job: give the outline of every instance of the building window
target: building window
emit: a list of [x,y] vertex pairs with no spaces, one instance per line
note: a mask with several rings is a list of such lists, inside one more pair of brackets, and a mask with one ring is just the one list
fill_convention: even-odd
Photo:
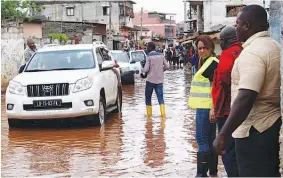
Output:
[[103,9],[103,15],[109,15],[110,13],[110,8],[106,6],[104,6]]
[[66,10],[67,16],[74,16],[74,7],[67,7]]
[[246,6],[244,5],[229,6],[231,5],[227,6],[226,7],[226,17],[236,17],[239,12]]

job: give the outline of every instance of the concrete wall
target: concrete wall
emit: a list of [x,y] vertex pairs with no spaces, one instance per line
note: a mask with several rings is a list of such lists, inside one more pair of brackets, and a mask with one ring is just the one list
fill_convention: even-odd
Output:
[[[283,52],[281,51],[281,115],[283,116]],[[281,156],[281,175],[283,175],[283,126],[282,124],[281,130],[281,134],[280,138],[281,144],[280,150]],[[281,6],[279,6],[281,11],[280,23],[281,25],[281,49],[282,51],[283,47],[283,33],[282,35],[283,27],[283,2],[281,2]]]
[[[49,17],[50,22],[51,21],[56,21],[61,22],[59,21],[74,22],[82,22],[83,20],[90,23],[94,23],[107,24],[107,30],[109,27],[109,19],[110,21],[109,15],[103,15],[103,7],[109,7],[109,2],[98,1],[96,2],[73,3],[69,2],[63,3],[44,4],[45,9],[43,13],[45,16]],[[117,2],[112,2],[111,15],[112,29],[113,29],[117,32],[119,32],[121,22],[124,22],[125,26],[132,28],[134,26],[133,19],[128,16],[124,18],[120,18],[120,10],[119,3]],[[67,16],[67,7],[74,7],[74,16]],[[129,2],[125,4],[129,7],[133,7],[133,5]]]
[[[234,1],[228,0],[219,0],[215,1],[205,1],[203,2],[204,10],[203,9],[204,17],[204,32],[211,31],[211,27],[212,27],[219,24],[227,25],[231,25],[235,23],[236,21],[236,16],[234,17],[226,17],[226,6],[229,5],[246,5],[257,4],[263,6],[263,1],[259,0],[232,0]],[[269,4],[268,0],[266,2],[265,8],[266,6],[266,9],[269,5]]]
[[23,29],[24,37],[26,38],[31,37],[42,38],[42,23],[30,23],[24,22],[23,25]]
[[[283,32],[283,2],[281,1],[271,1],[270,8],[270,27],[271,37],[280,43],[281,43],[281,49],[283,49],[283,36],[281,33],[282,30]],[[283,116],[283,51],[281,51],[281,91],[281,110]],[[281,173],[283,176],[283,124],[282,126],[280,138],[281,146],[280,151],[281,169]]]
[[[81,23],[71,22],[62,22],[62,32],[67,35],[69,39],[75,38],[74,37],[75,35],[81,39],[82,41],[82,43],[87,44],[92,43],[93,38],[93,34],[97,36],[101,36],[100,37],[101,40],[103,36],[106,36],[106,25],[102,24],[86,24],[87,28],[86,27],[86,31],[83,31]],[[44,33],[42,35],[44,39],[48,38],[48,35],[52,33],[60,33],[61,31],[61,22],[44,22],[43,28],[42,32]],[[93,29],[91,26],[91,25],[95,26]]]
[[24,38],[23,27],[21,26],[15,27],[17,26],[11,26],[13,27],[6,28],[2,27],[1,30],[1,87],[4,88],[7,86],[9,80],[10,80],[17,74],[19,66],[24,63]]

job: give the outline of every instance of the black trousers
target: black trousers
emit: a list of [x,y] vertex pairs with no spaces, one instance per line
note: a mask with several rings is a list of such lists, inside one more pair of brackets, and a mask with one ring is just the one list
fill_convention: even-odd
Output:
[[253,126],[250,130],[250,134],[248,138],[235,139],[235,144],[236,154],[238,166],[240,177],[280,177],[279,166],[280,162],[279,157],[279,148],[280,150],[279,138],[280,130],[282,123],[281,117],[271,127],[262,133],[259,133]]

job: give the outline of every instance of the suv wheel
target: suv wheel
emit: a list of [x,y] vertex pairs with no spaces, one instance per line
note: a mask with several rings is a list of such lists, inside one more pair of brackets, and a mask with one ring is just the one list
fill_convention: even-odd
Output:
[[121,87],[118,87],[117,99],[116,100],[115,106],[118,107],[112,112],[117,113],[121,113],[122,109],[122,91]]
[[96,117],[96,122],[97,122],[99,126],[103,126],[105,123],[106,117],[105,102],[104,98],[102,96],[100,97],[99,106],[99,112]]

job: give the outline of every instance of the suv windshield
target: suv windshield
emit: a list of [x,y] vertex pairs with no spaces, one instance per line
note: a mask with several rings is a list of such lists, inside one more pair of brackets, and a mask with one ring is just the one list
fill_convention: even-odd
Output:
[[112,54],[113,59],[117,61],[118,62],[129,63],[129,59],[126,53],[122,52],[120,53],[113,53],[112,51],[111,55]]
[[95,67],[94,57],[92,51],[93,50],[64,50],[62,51],[58,51],[38,52],[36,53],[29,63],[27,67],[26,72],[39,71],[63,70],[89,69]]
[[131,52],[132,61],[139,62],[146,60],[146,57],[142,51],[137,51],[135,52]]

